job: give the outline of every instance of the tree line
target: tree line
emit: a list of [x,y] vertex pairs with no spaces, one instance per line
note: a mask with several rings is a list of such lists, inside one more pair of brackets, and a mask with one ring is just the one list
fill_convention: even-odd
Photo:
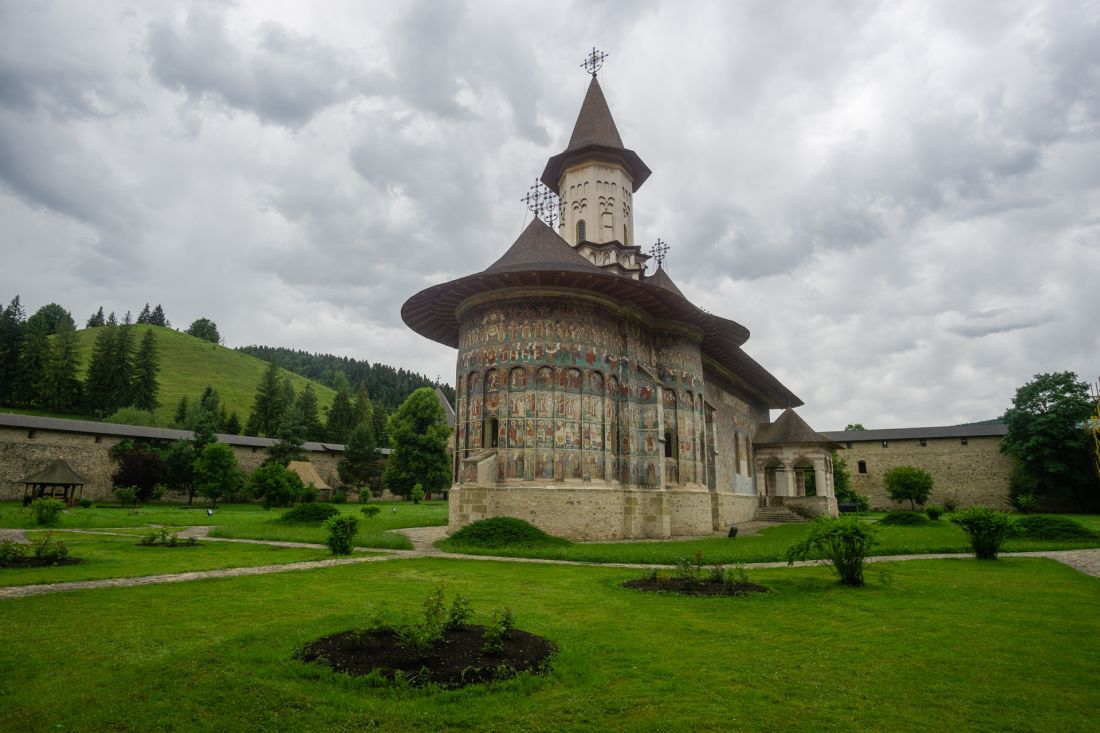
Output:
[[383,364],[328,354],[312,353],[280,347],[256,346],[240,346],[237,350],[275,364],[287,370],[318,382],[338,391],[341,383],[364,386],[369,393],[374,404],[382,406],[391,413],[416,389],[422,387],[439,387],[453,405],[455,398],[454,388],[447,384],[440,384],[422,375]]

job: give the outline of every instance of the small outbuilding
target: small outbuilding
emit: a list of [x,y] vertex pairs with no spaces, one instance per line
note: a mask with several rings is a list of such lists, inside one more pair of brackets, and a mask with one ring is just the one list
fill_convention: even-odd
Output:
[[309,486],[311,485],[318,490],[318,495],[320,499],[327,500],[331,498],[332,487],[327,484],[320,476],[313,464],[307,461],[292,461],[287,464],[287,469],[297,474],[304,485]]
[[28,476],[20,481],[25,486],[24,497],[36,498],[45,496],[58,497],[67,503],[75,503],[79,498],[84,485],[88,483],[87,479],[74,471],[64,460],[59,458],[54,460],[41,470]]

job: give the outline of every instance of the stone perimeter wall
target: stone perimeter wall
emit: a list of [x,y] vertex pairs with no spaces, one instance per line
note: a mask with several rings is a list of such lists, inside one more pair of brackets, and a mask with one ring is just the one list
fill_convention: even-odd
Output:
[[[121,437],[37,429],[30,431],[24,428],[0,427],[0,500],[20,499],[24,493],[24,485],[16,482],[43,467],[50,461],[57,458],[65,459],[73,469],[89,480],[89,484],[84,487],[82,497],[94,500],[114,499],[111,477],[116,467],[109,454],[110,449],[125,439]],[[313,452],[306,455],[316,468],[322,479],[332,486],[340,484],[335,466],[341,454]],[[264,457],[263,448],[233,445],[240,467],[247,475],[260,465]]]
[[[890,440],[884,448],[881,441],[853,441],[850,448],[839,453],[846,460],[854,490],[868,497],[871,509],[890,510],[910,507],[908,502],[898,503],[891,501],[883,484],[883,475],[894,467],[908,465],[924,469],[932,475],[935,484],[928,503],[942,504],[945,497],[952,496],[964,507],[974,505],[1008,509],[1009,476],[1012,468],[1011,460],[999,451],[1002,438],[998,436],[968,437],[966,445],[962,445],[960,438],[928,438],[923,448],[918,439]],[[857,467],[860,460],[866,461],[867,474],[860,474]]]

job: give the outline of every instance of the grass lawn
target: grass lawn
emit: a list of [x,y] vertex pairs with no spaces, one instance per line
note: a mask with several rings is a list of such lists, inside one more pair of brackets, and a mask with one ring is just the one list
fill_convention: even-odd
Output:
[[[725,537],[638,542],[586,543],[552,547],[488,549],[466,545],[450,540],[443,540],[436,543],[439,548],[449,551],[471,554],[559,559],[592,562],[652,563],[671,564],[682,558],[693,558],[697,551],[702,552],[703,562],[731,564],[783,560],[786,549],[804,536],[808,529],[808,523],[792,523],[768,528],[751,535],[731,540]],[[871,555],[916,554],[950,552],[969,552],[969,546],[962,530],[944,518],[935,523],[921,527],[876,526],[880,541],[871,551]],[[1100,540],[1084,541],[1065,541],[1011,540],[1006,543],[1004,552],[1100,547]],[[1069,515],[1095,530],[1100,531],[1100,518],[1095,515]]]
[[[1048,560],[1012,558],[989,563],[966,559],[892,564],[892,583],[851,590],[836,585],[823,567],[753,571],[751,579],[772,586],[777,593],[743,598],[693,598],[638,593],[618,586],[636,574],[624,570],[426,559],[160,586],[86,591],[0,601],[0,730],[330,731],[349,730],[699,731],[704,730],[1097,731],[1096,691],[1100,685],[1100,581]],[[449,692],[379,690],[347,677],[291,659],[294,649],[322,635],[359,626],[381,604],[407,619],[419,614],[425,594],[441,581],[470,599],[481,618],[505,603],[515,610],[519,627],[551,638],[560,648],[550,676]]]
[[[333,557],[328,550],[287,548],[231,543],[206,542],[194,547],[145,547],[137,545],[138,537],[106,537],[99,535],[66,532],[54,534],[54,538],[64,542],[74,556],[82,559],[81,564],[33,568],[0,568],[0,586],[9,586],[149,575],[328,559]],[[36,532],[31,537],[42,535]]]
[[[67,529],[146,527],[153,524],[174,527],[198,525],[214,525],[211,536],[251,539],[309,542],[324,542],[327,532],[321,525],[296,525],[275,521],[287,510],[283,509],[264,510],[259,504],[234,504],[218,505],[212,517],[207,516],[205,509],[185,509],[175,505],[148,504],[139,509],[89,508],[72,507],[63,513],[57,527]],[[447,524],[447,506],[445,502],[434,501],[415,504],[408,502],[370,502],[381,509],[380,515],[369,519],[362,515],[358,504],[336,505],[343,511],[355,514],[360,518],[360,529],[355,541],[355,546],[397,549],[411,549],[412,545],[406,537],[389,531],[397,528],[442,525]],[[18,502],[0,502],[0,528],[36,528],[30,510],[22,507]]]

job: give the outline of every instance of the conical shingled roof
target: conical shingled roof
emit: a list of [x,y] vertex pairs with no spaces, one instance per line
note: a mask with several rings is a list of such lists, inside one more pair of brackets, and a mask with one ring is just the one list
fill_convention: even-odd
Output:
[[792,409],[788,406],[774,423],[762,423],[758,428],[753,440],[753,445],[814,444],[820,444],[830,448],[841,447],[828,438],[816,432]]
[[51,485],[60,486],[83,485],[88,483],[84,477],[77,473],[62,459],[55,459],[43,469],[28,476],[17,483],[32,485]]
[[603,273],[601,269],[591,263],[574,249],[569,243],[556,233],[540,219],[535,217],[508,250],[495,262],[486,269],[482,274],[546,270],[551,271],[566,271],[584,273]]
[[331,489],[331,487],[321,478],[314,465],[308,461],[290,461],[287,466],[287,470],[294,472],[301,480],[306,485],[311,485],[317,489]]
[[581,158],[598,160],[618,164],[627,170],[633,182],[633,191],[637,191],[652,172],[635,152],[624,147],[606,100],[597,79],[593,76],[587,91],[566,150],[550,158],[541,176],[542,182],[557,193],[561,175],[570,162]]
[[675,284],[660,264],[652,275],[645,277],[646,282],[673,292],[682,297],[686,297]]

